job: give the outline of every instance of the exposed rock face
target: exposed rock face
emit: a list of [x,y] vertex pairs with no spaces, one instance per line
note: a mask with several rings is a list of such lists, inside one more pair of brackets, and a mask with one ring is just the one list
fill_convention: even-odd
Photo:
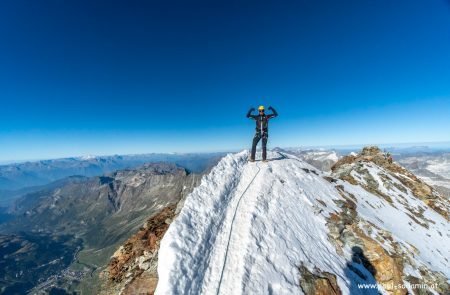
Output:
[[310,272],[306,267],[302,265],[299,269],[301,274],[300,281],[300,285],[303,292],[307,295],[342,295],[341,291],[336,281],[336,275],[326,272],[321,272],[315,269],[315,273]]
[[[371,274],[377,282],[387,287],[385,289],[392,294],[406,294],[404,290],[395,290],[389,287],[402,284],[402,272],[403,268],[402,261],[397,259],[382,247],[380,246],[380,242],[375,240],[367,235],[359,228],[359,224],[364,224],[363,220],[360,219],[356,211],[356,205],[349,194],[345,193],[342,187],[338,187],[342,195],[347,199],[346,202],[337,202],[343,211],[340,215],[334,214],[330,216],[328,224],[330,231],[330,237],[337,247],[337,250],[342,253],[342,248],[345,246],[351,247],[353,253],[352,262],[364,266]],[[362,274],[350,264],[349,268],[369,284],[371,282]],[[366,226],[373,226],[366,223]]]
[[158,280],[157,268],[158,258],[159,243],[167,230],[169,226],[183,207],[184,201],[190,191],[197,185],[201,178],[197,174],[192,186],[187,187],[181,198],[177,202],[163,208],[147,220],[137,233],[128,239],[113,255],[109,263],[104,272],[100,274],[102,282],[102,286],[100,294],[106,295],[115,294],[127,295],[142,294],[154,294]]
[[170,205],[149,219],[139,231],[125,242],[113,255],[105,273],[102,275],[107,276],[108,282],[105,287],[103,293],[106,294],[153,294],[158,280],[156,271],[159,243],[162,238],[175,214],[175,205]]
[[[402,260],[397,258],[395,254],[390,254],[377,242],[360,231],[357,231],[359,239],[362,241],[364,249],[364,256],[367,257],[367,261],[365,265],[364,260],[360,261],[374,276],[377,282],[383,285],[390,294],[397,294],[395,295],[407,294],[407,290],[398,290],[393,287],[403,284],[402,276],[403,270]],[[358,251],[354,251],[354,255],[358,256],[359,255]]]

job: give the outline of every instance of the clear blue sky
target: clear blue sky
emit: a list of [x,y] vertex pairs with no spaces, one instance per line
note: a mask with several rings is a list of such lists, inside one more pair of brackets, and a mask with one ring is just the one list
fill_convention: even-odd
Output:
[[248,107],[262,104],[274,106],[281,115],[271,122],[270,146],[332,145],[378,143],[450,141],[450,3],[443,0],[420,0],[272,1],[36,1],[0,1],[0,160],[48,158],[88,154],[136,153],[170,151],[212,151],[248,148],[253,134],[253,123],[244,117]]

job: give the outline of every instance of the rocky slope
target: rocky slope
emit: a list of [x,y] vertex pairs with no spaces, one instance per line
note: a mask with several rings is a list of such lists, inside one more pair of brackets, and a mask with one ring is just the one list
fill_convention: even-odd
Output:
[[[448,268],[449,251],[446,245],[444,249],[435,246],[449,240],[449,213],[450,205],[448,199],[439,194],[435,189],[398,164],[392,161],[377,147],[366,147],[361,153],[344,157],[333,166],[333,176],[346,182],[338,185],[337,180],[330,178],[345,200],[340,205],[343,213],[330,215],[328,224],[332,238],[339,252],[346,246],[355,244],[364,249],[367,260],[373,267],[371,272],[377,283],[382,284],[389,294],[406,294],[406,290],[395,288],[395,286],[404,286],[406,281],[412,284],[424,284],[436,286],[433,291],[440,294],[446,294],[450,291],[448,283],[448,274],[445,273]],[[408,291],[413,294],[426,294],[431,291],[423,288]],[[368,214],[373,216],[369,219],[363,217]],[[360,188],[364,189],[363,194]]]
[[352,184],[361,186],[368,191],[381,197],[392,204],[394,203],[393,196],[404,206],[408,207],[411,214],[418,218],[421,218],[421,211],[426,210],[422,208],[412,208],[403,195],[408,193],[421,200],[427,205],[443,216],[444,218],[449,219],[449,201],[441,195],[431,186],[427,184],[406,169],[395,162],[391,162],[383,152],[378,147],[365,147],[360,154],[347,156],[339,160],[332,168],[333,174],[338,177]]
[[157,268],[159,243],[169,226],[172,220],[175,216],[176,205],[170,205],[159,212],[147,220],[143,227],[123,244],[113,255],[105,271],[100,275],[103,282],[102,289],[100,294],[153,294],[158,281]]

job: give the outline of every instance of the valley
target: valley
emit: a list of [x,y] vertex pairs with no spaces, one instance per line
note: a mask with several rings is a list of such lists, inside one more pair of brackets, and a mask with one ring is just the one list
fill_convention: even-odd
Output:
[[[2,215],[3,221],[0,225],[2,258],[0,261],[3,271],[0,278],[0,292],[66,292],[89,293],[99,287],[98,276],[119,244],[140,228],[146,219],[165,206],[176,203],[199,183],[202,173],[194,173],[172,163],[159,162],[142,165],[134,169],[119,170],[102,176],[89,177],[81,176],[72,176],[41,187],[37,191],[26,194],[18,198],[12,207]],[[191,164],[200,167],[209,167],[209,164],[202,164],[210,161],[215,162],[213,158]],[[35,256],[39,256],[39,260],[33,261]]]

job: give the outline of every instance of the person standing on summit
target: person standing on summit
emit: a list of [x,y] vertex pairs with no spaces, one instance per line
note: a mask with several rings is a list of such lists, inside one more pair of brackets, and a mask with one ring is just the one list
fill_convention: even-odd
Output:
[[251,156],[249,162],[255,162],[256,147],[261,138],[262,140],[262,157],[263,161],[267,161],[266,157],[267,153],[266,149],[268,137],[268,126],[269,120],[273,118],[278,116],[278,114],[274,108],[270,106],[267,108],[272,111],[272,114],[266,115],[264,106],[259,106],[258,109],[259,115],[253,115],[252,113],[256,108],[252,108],[247,112],[247,117],[256,121],[256,131],[255,135],[253,139],[252,146]]

